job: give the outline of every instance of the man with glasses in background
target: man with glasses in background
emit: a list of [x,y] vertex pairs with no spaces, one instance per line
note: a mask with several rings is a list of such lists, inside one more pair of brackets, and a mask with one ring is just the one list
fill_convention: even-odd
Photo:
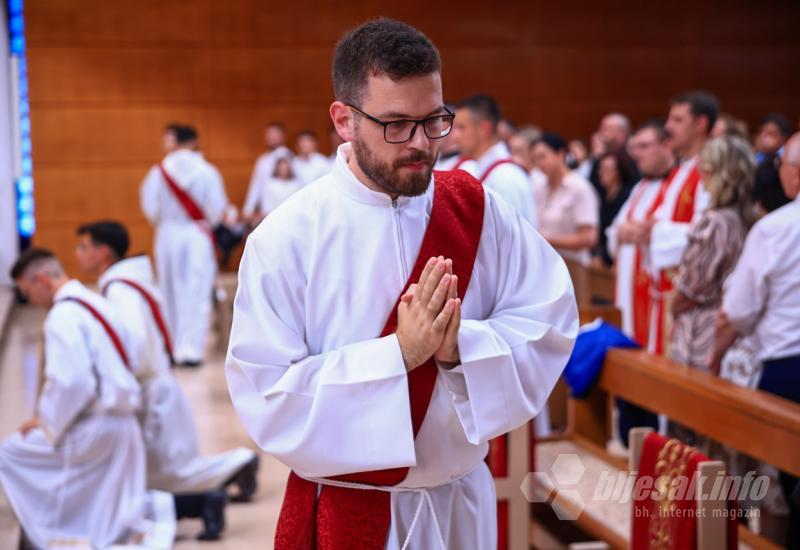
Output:
[[484,461],[490,440],[527,422],[542,409],[571,352],[577,332],[577,306],[566,266],[552,248],[506,203],[463,171],[432,172],[442,138],[451,131],[454,116],[443,104],[440,57],[434,45],[417,29],[396,21],[381,19],[363,24],[340,40],[333,59],[334,101],[329,110],[337,132],[345,139],[331,173],[293,195],[249,236],[241,263],[226,370],[231,397],[243,424],[260,447],[292,468],[276,533],[276,549],[313,548],[491,548],[497,545],[496,503],[492,478]]

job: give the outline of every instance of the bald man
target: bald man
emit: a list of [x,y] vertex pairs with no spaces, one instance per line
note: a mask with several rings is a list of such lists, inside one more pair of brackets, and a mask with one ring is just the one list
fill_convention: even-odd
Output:
[[[711,367],[718,374],[723,354],[738,336],[755,335],[757,356],[764,366],[758,388],[794,402],[800,402],[800,291],[800,133],[796,133],[787,141],[780,165],[780,179],[785,192],[791,202],[773,211],[757,222],[750,231],[737,266],[726,282],[722,308],[717,325],[717,337]],[[798,500],[797,478],[781,472],[781,485],[790,508],[790,532],[786,547],[797,548],[800,544],[800,504]]]
[[[603,152],[614,152],[620,154],[629,168],[629,176],[622,182],[624,186],[633,186],[640,178],[636,164],[629,155],[627,149],[628,142],[631,136],[631,123],[629,118],[622,113],[612,112],[602,117],[597,133],[598,138],[602,146]],[[598,160],[601,155],[596,155],[588,178],[597,191],[601,198],[605,197],[605,191],[599,181],[599,164]]]

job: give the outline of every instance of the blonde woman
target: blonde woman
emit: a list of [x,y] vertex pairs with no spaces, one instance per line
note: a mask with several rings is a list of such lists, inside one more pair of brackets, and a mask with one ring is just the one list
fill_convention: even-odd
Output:
[[670,353],[674,360],[697,369],[708,371],[714,339],[716,314],[721,304],[723,283],[735,266],[741,252],[748,229],[755,220],[754,209],[751,199],[756,165],[750,146],[740,137],[727,135],[709,141],[700,153],[699,168],[704,185],[711,198],[709,207],[691,230],[688,245],[683,255],[675,286],[676,290],[672,311],[674,320]]

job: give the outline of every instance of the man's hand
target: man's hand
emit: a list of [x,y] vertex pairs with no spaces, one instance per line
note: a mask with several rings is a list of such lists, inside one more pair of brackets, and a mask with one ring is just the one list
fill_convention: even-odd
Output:
[[458,279],[451,275],[452,261],[440,257],[430,259],[424,269],[418,282],[410,287],[408,292],[404,294],[398,306],[398,326],[396,334],[408,373],[425,362],[441,347],[451,319],[456,309],[456,300],[452,298],[451,286],[455,287]]
[[24,422],[20,427],[19,431],[23,437],[27,435],[30,431],[40,426],[40,421],[36,416]]
[[448,301],[454,301],[455,305],[453,313],[447,326],[443,340],[441,345],[434,355],[435,359],[440,363],[451,366],[456,365],[460,363],[460,356],[458,346],[458,333],[460,328],[461,314],[461,301],[458,297],[457,286],[458,283],[457,276],[453,276],[451,280],[450,289],[448,296]]

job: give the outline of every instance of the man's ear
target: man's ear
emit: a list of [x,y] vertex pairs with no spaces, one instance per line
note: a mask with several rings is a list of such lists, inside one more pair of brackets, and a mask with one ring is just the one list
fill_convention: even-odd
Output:
[[352,141],[355,137],[355,130],[352,110],[342,102],[336,101],[331,104],[329,111],[335,130],[340,137],[346,141]]

